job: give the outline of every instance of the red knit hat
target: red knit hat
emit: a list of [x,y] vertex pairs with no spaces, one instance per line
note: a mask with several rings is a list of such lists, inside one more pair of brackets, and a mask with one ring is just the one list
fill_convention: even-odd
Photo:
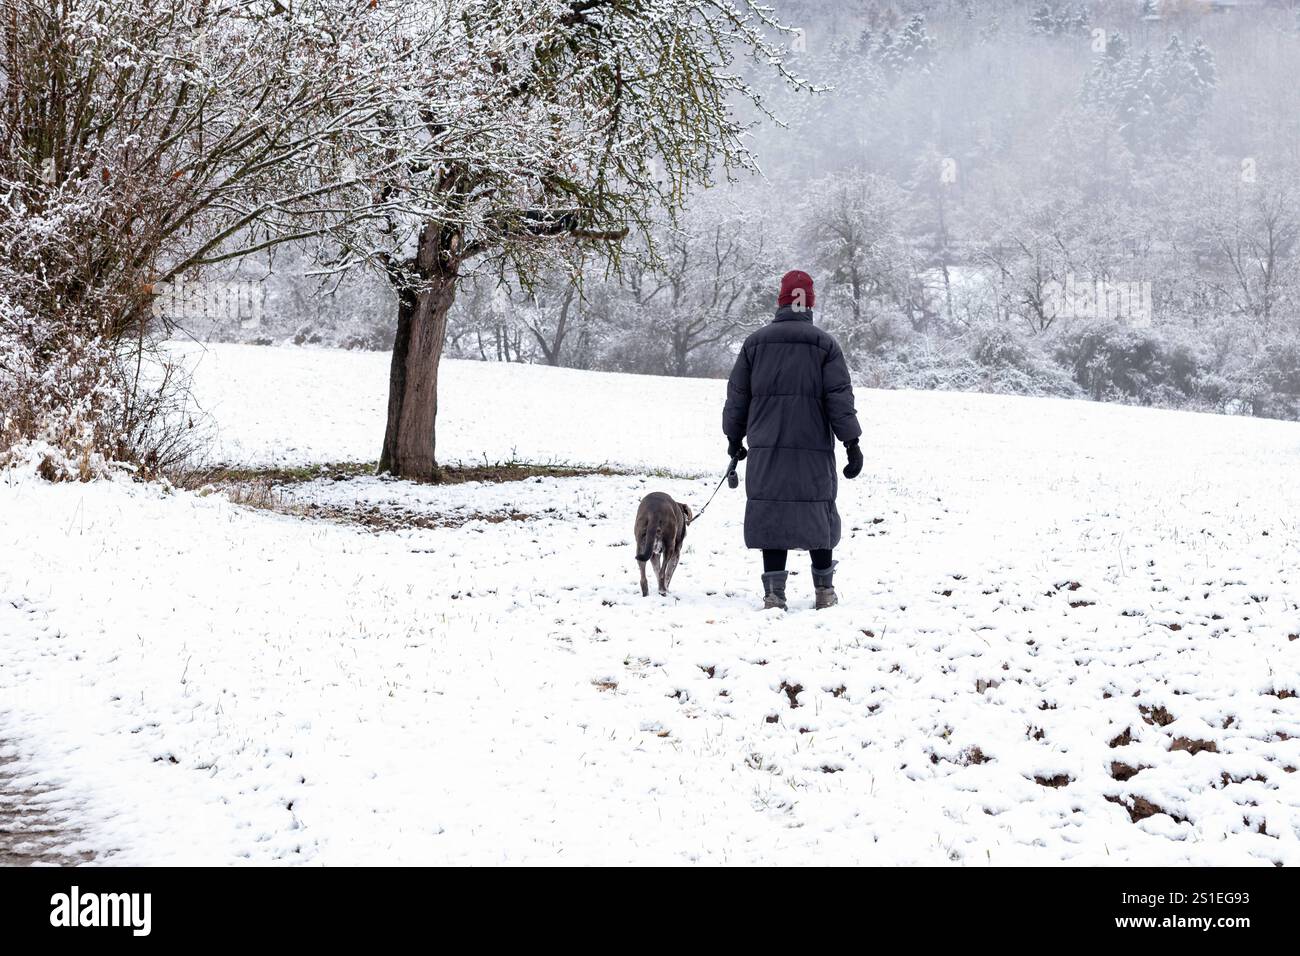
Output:
[[801,270],[794,270],[786,273],[782,279],[778,301],[778,306],[794,305],[796,309],[800,311],[812,309],[815,301],[813,283],[811,276]]

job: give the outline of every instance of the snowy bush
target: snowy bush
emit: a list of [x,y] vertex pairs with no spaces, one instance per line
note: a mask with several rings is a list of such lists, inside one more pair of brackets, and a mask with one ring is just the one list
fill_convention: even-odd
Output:
[[157,475],[181,463],[201,444],[203,431],[196,427],[184,379],[174,362],[145,339],[110,339],[93,319],[77,313],[39,317],[11,298],[0,293],[0,458],[0,468],[16,465],[33,467],[47,480],[90,480],[123,468],[148,476]]
[[94,289],[70,289],[69,277],[78,274],[78,249],[74,239],[103,206],[103,200],[72,184],[37,207],[17,184],[10,182],[0,229],[0,403],[0,464],[34,460],[43,476],[53,479],[93,477],[104,473],[108,462],[125,458],[122,427],[128,400],[122,377],[125,368],[118,360],[113,324],[128,297],[111,276]]
[[0,467],[26,462],[38,467],[41,474],[51,480],[77,477],[85,479],[104,473],[105,451],[116,443],[110,423],[118,418],[119,395],[105,373],[113,365],[101,341],[68,334],[53,324],[40,322],[8,299],[0,302],[0,427]]
[[1076,397],[1082,392],[1066,372],[1041,353],[1035,341],[1014,330],[1005,327],[989,326],[971,332],[965,338],[949,339],[938,336],[900,333],[883,355],[860,356],[857,365],[862,382],[870,387],[970,391],[1006,394]]
[[1038,339],[1025,337],[1004,326],[986,326],[975,331],[969,335],[971,360],[984,372],[980,390],[1005,394],[1038,395],[1073,397],[1079,395],[1079,389],[1066,372],[1043,355],[1040,349]]
[[1263,408],[1256,408],[1254,414],[1263,416],[1295,419],[1300,418],[1300,337],[1293,336],[1285,340],[1273,343],[1267,346],[1257,362],[1257,366],[1267,388],[1268,402]]
[[1099,323],[1066,332],[1059,340],[1055,350],[1056,360],[1070,370],[1075,382],[1094,400],[1107,400],[1164,406],[1185,404],[1196,395],[1199,380],[1204,371],[1204,355],[1195,347],[1185,342],[1175,333],[1116,324]]
[[1252,348],[1245,346],[1245,354],[1234,355],[1224,371],[1208,374],[1201,384],[1201,392],[1206,404],[1215,411],[1285,419],[1300,419],[1300,339],[1294,336],[1282,336],[1274,340],[1264,342]]
[[174,465],[189,447],[189,416],[177,411],[186,403],[175,370],[156,351],[148,327],[151,294],[140,273],[130,266],[130,247],[107,251],[91,239],[120,213],[121,193],[105,187],[101,177],[71,175],[52,189],[19,177],[12,163],[5,169],[3,210],[0,220],[0,457],[0,466],[31,462],[48,480],[89,479],[107,474],[119,463],[151,475]]

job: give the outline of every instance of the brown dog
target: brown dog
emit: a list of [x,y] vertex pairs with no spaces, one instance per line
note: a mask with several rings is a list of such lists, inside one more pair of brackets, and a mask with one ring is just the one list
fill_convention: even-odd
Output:
[[677,502],[665,493],[655,492],[643,497],[637,512],[634,532],[637,549],[636,558],[640,567],[640,582],[643,596],[648,596],[648,584],[646,574],[646,561],[652,561],[660,595],[666,595],[679,559],[687,527],[693,516],[690,507]]

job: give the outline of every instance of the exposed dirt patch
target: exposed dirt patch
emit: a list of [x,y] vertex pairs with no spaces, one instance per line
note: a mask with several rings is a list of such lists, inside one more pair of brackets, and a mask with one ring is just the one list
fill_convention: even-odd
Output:
[[1243,817],[1243,825],[1261,835],[1267,835],[1267,827],[1266,820],[1262,818],[1256,819],[1249,817]]
[[1262,783],[1267,783],[1267,779],[1263,776],[1258,774],[1246,776],[1246,775],[1235,776],[1224,771],[1221,775],[1221,783],[1224,787],[1234,784],[1240,784],[1248,781]]
[[1218,753],[1217,743],[1210,741],[1185,737],[1179,737],[1174,740],[1170,747],[1170,751],[1185,751],[1193,755],[1202,752]]
[[1036,783],[1044,787],[1057,788],[1065,787],[1072,782],[1072,778],[1065,774],[1059,774],[1051,777],[1035,776],[1034,779]]
[[323,479],[341,481],[374,473],[373,463],[340,462],[290,468],[278,467],[259,468],[218,466],[186,472],[177,476],[172,480],[180,487],[191,490],[198,490],[208,486],[223,488],[231,486],[253,484],[283,485],[296,484]]
[[1139,711],[1144,721],[1148,724],[1164,727],[1173,722],[1176,718],[1163,706],[1152,707],[1147,705],[1139,705]]
[[[235,504],[313,519],[323,519],[358,525],[376,531],[441,528],[457,528],[472,522],[498,523],[536,520],[539,515],[512,510],[433,513],[390,506],[300,503],[285,494],[285,488],[313,481],[328,480],[340,482],[374,474],[373,464],[351,462],[288,468],[234,468],[222,466],[177,476],[176,485],[203,493],[220,492]],[[607,476],[626,473],[611,468],[515,462],[441,466],[438,478],[431,484],[452,485],[474,482],[503,483],[545,478],[562,478],[594,475]]]
[[480,521],[493,524],[537,520],[540,515],[512,510],[492,512],[463,511],[440,513],[422,512],[393,507],[320,505],[313,503],[294,511],[305,518],[330,520],[354,524],[376,531],[393,531],[411,529],[458,528],[470,523]]
[[1161,813],[1168,815],[1176,822],[1180,823],[1187,822],[1185,818],[1173,812],[1159,806],[1143,797],[1133,795],[1131,805],[1118,796],[1109,796],[1105,798],[1110,802],[1117,803],[1126,809],[1133,823],[1137,823],[1142,820]]
[[1131,732],[1131,728],[1126,728],[1123,732],[1110,740],[1108,745],[1112,749],[1130,745],[1133,739]]
[[780,690],[784,691],[789,699],[791,709],[796,708],[800,706],[797,699],[797,695],[803,691],[803,685],[797,683],[792,685],[783,681],[780,686]]
[[1121,782],[1126,781],[1135,776],[1147,767],[1140,766],[1135,767],[1120,761],[1113,761],[1110,766],[1110,774],[1113,779]]
[[[218,466],[177,476],[176,483],[184,487],[196,489],[208,485],[218,486],[254,482],[266,482],[278,485],[296,484],[323,479],[338,481],[375,474],[375,465],[370,462],[340,462],[289,468],[270,467],[262,468],[249,468]],[[473,482],[502,483],[540,477],[553,478],[588,476],[609,476],[628,473],[608,466],[591,467],[553,463],[533,463],[512,461],[469,465],[444,465],[439,468],[437,477],[430,484],[448,485]]]
[[64,848],[78,839],[78,832],[61,814],[51,809],[45,799],[50,791],[25,787],[20,789],[16,783],[16,759],[0,755],[0,866],[67,865],[93,860],[95,855],[88,853],[66,853]]

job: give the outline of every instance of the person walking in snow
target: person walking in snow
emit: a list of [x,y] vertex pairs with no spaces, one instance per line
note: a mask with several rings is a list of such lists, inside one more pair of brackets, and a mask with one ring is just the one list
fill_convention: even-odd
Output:
[[829,333],[813,325],[814,290],[812,277],[797,269],[783,276],[774,320],[745,339],[729,378],[722,422],[730,456],[748,460],[746,471],[747,504],[743,531],[746,547],[763,551],[764,608],[786,608],[787,553],[791,549],[810,551],[816,606],[820,610],[838,603],[833,584],[833,549],[841,538],[841,520],[836,508],[835,437],[845,444],[848,462],[842,474],[855,479],[864,466],[859,441],[862,431],[855,412],[850,376],[841,348]]

